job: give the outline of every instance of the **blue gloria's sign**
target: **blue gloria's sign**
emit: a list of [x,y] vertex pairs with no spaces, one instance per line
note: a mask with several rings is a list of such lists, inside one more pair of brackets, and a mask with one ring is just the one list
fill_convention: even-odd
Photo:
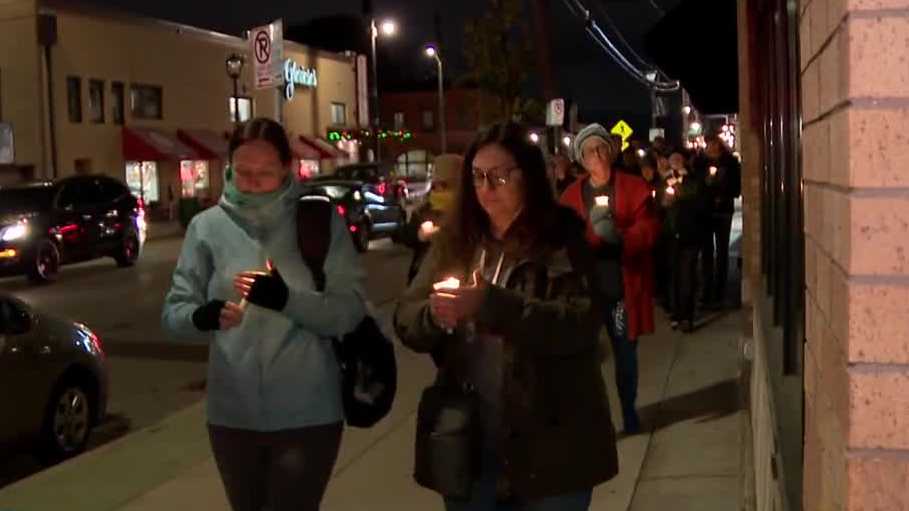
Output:
[[284,65],[285,93],[285,97],[288,101],[293,99],[295,91],[297,85],[304,87],[313,88],[317,87],[318,82],[317,77],[316,70],[311,68],[304,68],[291,59],[286,59]]

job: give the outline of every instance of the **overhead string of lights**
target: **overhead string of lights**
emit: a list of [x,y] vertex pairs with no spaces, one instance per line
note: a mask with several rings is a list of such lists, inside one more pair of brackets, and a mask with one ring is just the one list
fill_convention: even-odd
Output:
[[622,37],[617,28],[613,25],[613,30],[617,32],[620,39],[642,66],[649,70],[645,71],[631,62],[600,27],[595,20],[591,11],[579,0],[563,0],[563,2],[570,11],[584,22],[585,30],[591,37],[615,62],[621,68],[633,78],[642,84],[655,91],[664,93],[675,92],[680,89],[680,83],[669,79],[662,71],[644,61]]

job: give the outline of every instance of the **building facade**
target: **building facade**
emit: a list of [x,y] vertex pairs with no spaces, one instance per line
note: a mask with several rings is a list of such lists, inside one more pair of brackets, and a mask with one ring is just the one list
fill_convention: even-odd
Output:
[[745,285],[743,292],[750,319],[744,330],[750,422],[745,432],[753,449],[750,477],[745,479],[746,510],[909,510],[909,322],[909,176],[906,172],[909,123],[909,3],[904,0],[739,0],[740,133],[743,160]]
[[[383,140],[383,160],[394,162],[399,175],[419,178],[426,175],[433,158],[442,152],[441,129],[439,114],[438,91],[426,91],[382,93],[381,108],[383,126],[393,134]],[[447,153],[464,154],[479,130],[481,91],[474,89],[452,89],[445,91],[445,120]]]
[[[227,139],[238,113],[241,120],[260,115],[281,121],[291,135],[299,172],[304,176],[355,157],[357,148],[328,144],[324,139],[329,129],[357,127],[357,74],[353,55],[326,53],[284,40],[285,73],[291,84],[265,90],[255,90],[249,43],[244,39],[168,22],[79,7],[57,0],[5,0],[0,5],[0,89],[0,156],[0,183],[26,178],[51,179],[79,173],[103,173],[122,179],[150,205],[152,213],[171,216],[180,197],[197,197],[210,203],[220,195],[222,173],[227,157]],[[234,53],[246,60],[237,83],[237,99],[233,101],[234,83],[227,74],[225,62]]]

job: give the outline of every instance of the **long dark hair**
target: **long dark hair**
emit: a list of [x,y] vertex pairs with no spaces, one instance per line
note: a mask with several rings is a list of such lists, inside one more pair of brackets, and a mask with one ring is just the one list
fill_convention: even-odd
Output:
[[275,148],[283,165],[287,166],[293,161],[293,155],[286,132],[281,124],[269,118],[260,117],[252,119],[237,126],[232,135],[229,142],[229,153],[231,160],[235,150],[245,144],[257,140],[267,142]]
[[474,159],[480,150],[491,145],[498,145],[511,154],[521,171],[524,185],[524,204],[522,212],[506,233],[506,251],[527,250],[540,243],[544,226],[549,224],[556,205],[556,200],[548,178],[545,159],[539,147],[530,142],[529,133],[525,127],[514,123],[495,124],[478,135],[465,155],[458,196],[454,208],[440,237],[442,261],[441,271],[458,271],[469,267],[479,245],[492,234],[489,217],[477,199],[472,172]]

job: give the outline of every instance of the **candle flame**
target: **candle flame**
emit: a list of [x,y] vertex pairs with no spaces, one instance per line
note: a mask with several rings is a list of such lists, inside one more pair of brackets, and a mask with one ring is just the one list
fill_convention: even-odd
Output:
[[610,206],[609,205],[609,197],[607,196],[599,196],[595,197],[595,202],[597,206],[606,207]]
[[458,289],[460,286],[460,280],[453,277],[451,277],[436,283],[433,286],[435,290],[449,290]]

